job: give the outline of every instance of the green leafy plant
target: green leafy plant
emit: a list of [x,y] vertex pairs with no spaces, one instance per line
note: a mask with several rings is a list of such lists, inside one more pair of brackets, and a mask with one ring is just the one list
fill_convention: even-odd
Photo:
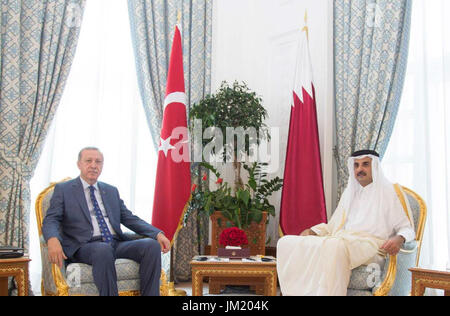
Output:
[[[216,211],[220,211],[226,219],[226,226],[231,227],[235,226],[241,229],[245,229],[250,226],[252,222],[260,223],[263,217],[263,212],[267,212],[270,216],[275,216],[275,207],[269,203],[269,197],[275,192],[281,189],[283,180],[278,177],[269,181],[264,168],[268,165],[263,163],[255,163],[249,164],[239,161],[240,149],[247,155],[251,154],[251,144],[259,144],[260,140],[265,139],[269,140],[270,136],[264,121],[267,117],[267,111],[262,105],[262,99],[249,89],[245,83],[234,82],[231,86],[224,81],[215,94],[209,95],[193,106],[190,111],[190,123],[191,131],[194,130],[196,120],[200,120],[202,125],[202,136],[206,129],[212,127],[219,128],[223,136],[227,134],[227,128],[242,128],[245,132],[248,128],[256,131],[256,135],[246,134],[243,147],[238,148],[238,142],[233,139],[233,147],[229,149],[225,143],[222,151],[218,150],[214,154],[222,154],[225,162],[233,161],[234,175],[234,183],[232,187],[223,180],[219,172],[210,163],[202,162],[194,165],[194,170],[207,170],[216,176],[217,180],[215,189],[211,191],[208,185],[208,177],[207,173],[196,175],[201,181],[192,188],[192,198],[186,214],[185,220],[193,210],[199,210],[199,214],[210,216]],[[241,176],[242,169],[248,172],[248,180],[245,185]],[[215,138],[206,139],[202,138],[203,148]]]
[[[194,120],[201,120],[202,124],[202,133],[208,128],[215,127],[221,130],[223,136],[227,135],[227,128],[243,128],[243,130],[254,129],[257,135],[247,135],[244,141],[244,153],[249,155],[251,150],[250,144],[255,143],[259,144],[260,139],[269,139],[269,135],[266,124],[264,122],[267,116],[267,112],[262,103],[262,99],[249,89],[245,83],[234,82],[231,86],[223,81],[216,94],[209,95],[196,104],[193,105],[190,111],[190,122],[191,130],[194,126]],[[237,141],[234,141],[234,148],[228,148],[224,147],[223,155],[224,161],[233,161],[233,166],[235,174],[234,185],[236,190],[244,187],[241,175],[242,163],[238,158],[240,154]],[[212,139],[202,139],[203,146],[206,146]]]

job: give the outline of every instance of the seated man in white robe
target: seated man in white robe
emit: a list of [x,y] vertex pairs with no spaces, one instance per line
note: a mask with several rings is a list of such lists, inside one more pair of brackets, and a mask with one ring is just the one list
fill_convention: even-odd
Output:
[[299,296],[307,295],[342,296],[347,295],[347,287],[350,281],[351,271],[359,266],[375,262],[379,263],[383,261],[382,255],[396,255],[404,243],[414,240],[415,236],[410,211],[405,211],[400,201],[398,194],[404,194],[399,186],[395,187],[384,176],[380,165],[379,156],[376,152],[367,150],[354,153],[348,160],[349,178],[348,185],[342,196],[337,208],[328,224],[320,224],[304,231],[298,236],[286,236],[280,239],[277,246],[277,268],[282,294],[286,296],[292,295]]

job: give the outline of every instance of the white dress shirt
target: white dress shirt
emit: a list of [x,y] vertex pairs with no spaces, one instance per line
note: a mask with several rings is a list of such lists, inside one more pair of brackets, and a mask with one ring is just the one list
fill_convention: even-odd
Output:
[[[80,177],[83,187],[84,192],[88,207],[91,218],[93,229],[93,238],[101,237],[101,234],[98,222],[95,213],[93,204],[91,200],[90,193],[89,184]],[[110,222],[108,215],[106,211],[99,191],[97,182],[92,186],[95,188],[94,193],[96,199],[109,230],[113,236],[116,234]]]

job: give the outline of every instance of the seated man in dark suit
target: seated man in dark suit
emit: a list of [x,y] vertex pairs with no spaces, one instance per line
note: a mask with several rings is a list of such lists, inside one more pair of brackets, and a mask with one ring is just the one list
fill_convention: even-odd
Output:
[[[132,259],[140,264],[140,277],[141,295],[159,296],[159,281],[161,269],[161,251],[167,253],[170,248],[170,242],[161,231],[131,213],[120,198],[117,188],[101,182],[96,182],[103,169],[103,155],[97,148],[90,147],[80,150],[77,164],[80,171],[80,177],[55,186],[49,209],[43,222],[43,234],[48,246],[49,260],[61,268],[65,259],[76,262],[92,265],[94,281],[101,296],[111,296],[118,295],[117,280],[115,265],[115,259],[120,258]],[[121,230],[121,223],[136,233],[150,238],[135,240],[130,240]]]

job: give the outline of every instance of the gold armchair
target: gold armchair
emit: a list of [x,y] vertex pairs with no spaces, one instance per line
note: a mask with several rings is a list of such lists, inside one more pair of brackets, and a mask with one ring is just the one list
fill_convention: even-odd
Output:
[[[409,295],[411,288],[411,275],[408,269],[418,265],[427,214],[427,209],[424,200],[415,192],[407,188],[396,185],[396,190],[404,209],[414,226],[416,233],[416,237],[415,241],[405,244],[403,248],[397,256],[388,256],[383,271],[374,271],[371,267],[363,266],[353,270],[348,290],[348,295],[398,296],[405,296]],[[380,278],[381,282],[373,288],[368,285],[374,276]]]
[[[98,295],[97,288],[93,282],[92,269],[89,265],[74,263],[68,265],[67,268],[60,269],[55,265],[50,263],[48,259],[48,249],[42,234],[42,224],[52,196],[54,187],[57,183],[53,183],[38,195],[35,206],[38,230],[40,241],[42,268],[42,276],[41,287],[42,295],[47,296],[71,296]],[[139,288],[139,266],[136,262],[126,259],[117,259],[116,266],[118,281],[119,295],[124,296],[135,296],[140,295]],[[161,272],[160,291],[160,296],[167,296],[169,292],[166,275],[163,268]],[[69,181],[68,177],[60,182]]]

